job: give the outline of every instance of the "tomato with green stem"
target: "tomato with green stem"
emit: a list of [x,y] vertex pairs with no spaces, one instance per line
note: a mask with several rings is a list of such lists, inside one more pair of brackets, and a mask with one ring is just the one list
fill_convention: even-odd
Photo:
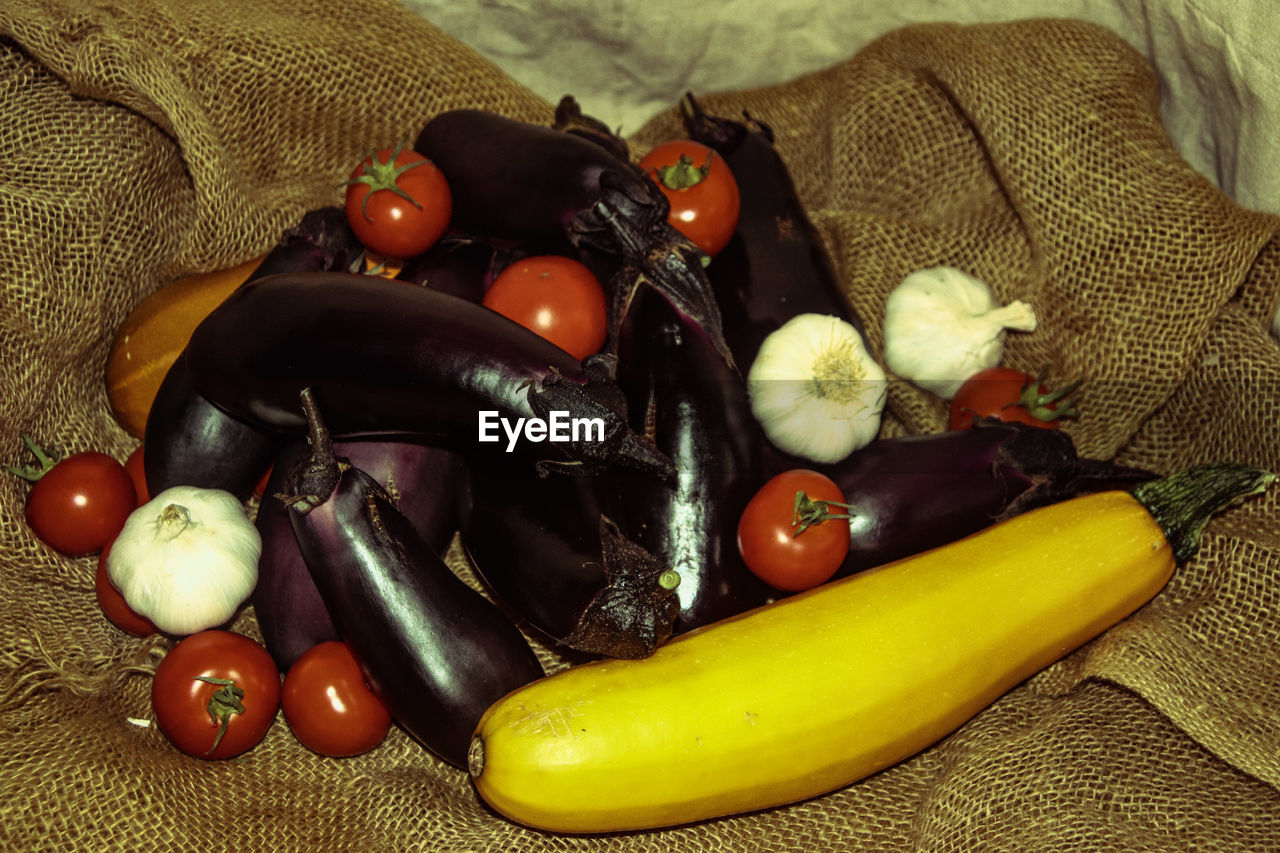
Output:
[[138,505],[135,486],[124,466],[112,456],[96,451],[83,451],[58,460],[44,450],[29,437],[23,438],[35,461],[25,466],[6,466],[6,471],[32,482],[25,506],[25,519],[32,532],[45,544],[62,554],[75,557],[98,553],[118,534],[130,514]]
[[378,746],[388,733],[392,719],[381,699],[371,690],[351,650],[340,640],[320,642],[306,651],[293,663],[285,677],[281,697],[282,710],[289,727],[300,742],[310,750],[329,757],[347,757],[365,753]]
[[266,648],[242,634],[211,628],[180,640],[157,665],[152,684],[151,701],[158,727],[179,750],[198,758],[213,760],[231,758],[246,752],[262,740],[273,721],[280,704],[280,673]]
[[357,238],[366,249],[393,260],[404,260],[425,252],[446,232],[452,213],[452,196],[446,178],[432,161],[402,144],[394,149],[381,149],[366,156],[354,170],[347,182],[345,209],[348,221]]
[[738,528],[738,548],[747,567],[765,582],[778,589],[794,592],[813,588],[829,580],[843,563],[850,546],[850,534],[848,506],[841,488],[827,476],[809,469],[793,469],[774,476],[751,498],[741,515]]
[[669,201],[670,207],[668,222],[709,256],[714,257],[727,245],[736,231],[741,205],[740,190],[731,169],[720,154],[705,144],[690,139],[676,139],[659,144],[640,159],[639,164],[657,184]]
[[487,289],[482,304],[537,333],[580,360],[599,351],[605,342],[608,329],[606,297],[602,286],[591,270],[579,261],[559,255],[538,255],[517,260],[502,270]]
[[1005,366],[997,366],[979,371],[964,381],[949,405],[948,430],[970,429],[976,418],[995,418],[1004,422],[1018,422],[1042,428],[1059,429],[1060,419],[1077,417],[1074,394],[1083,381],[1077,380],[1053,390],[1043,384],[1048,370],[1043,368],[1036,377]]

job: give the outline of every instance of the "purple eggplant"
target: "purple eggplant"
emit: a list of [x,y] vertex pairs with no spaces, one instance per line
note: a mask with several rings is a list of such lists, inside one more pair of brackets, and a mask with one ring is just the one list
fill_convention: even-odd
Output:
[[396,720],[411,736],[452,765],[464,767],[471,734],[484,711],[499,697],[545,674],[537,657],[522,634],[491,601],[459,579],[372,476],[336,457],[313,398],[304,388],[302,395],[309,422],[312,453],[292,472],[286,484],[291,522],[302,554],[339,633],[360,664],[366,678]]
[[[582,363],[533,332],[487,308],[444,293],[387,279],[337,272],[271,276],[240,288],[196,328],[186,351],[186,361],[198,391],[229,414],[267,429],[302,432],[307,426],[291,403],[303,387],[310,387],[330,413],[331,427],[338,438],[415,432],[453,449],[519,450],[539,456],[539,469],[623,465],[672,477],[671,461],[627,427],[624,396],[593,359]],[[517,423],[541,424],[548,430],[539,434],[527,427],[522,441],[503,434]]]
[[777,593],[746,568],[737,547],[737,525],[742,511],[763,480],[764,436],[750,409],[745,380],[723,363],[703,333],[661,300],[645,299],[629,325],[619,366],[619,383],[628,390],[631,407],[642,411],[648,398],[656,444],[672,459],[678,471],[676,481],[667,484],[652,478],[624,475],[614,503],[605,504],[636,542],[680,574],[677,634],[764,604]]
[[[316,643],[339,638],[337,631],[303,559],[284,503],[273,496],[283,492],[290,472],[308,454],[307,445],[300,441],[286,442],[278,452],[255,522],[263,541],[258,581],[251,599],[265,646],[284,673],[299,656]],[[335,442],[334,452],[374,478],[388,492],[431,549],[442,555],[449,546],[456,528],[455,480],[461,468],[461,458],[450,451],[410,441]]]
[[487,288],[503,263],[504,252],[490,242],[480,239],[449,235],[437,242],[427,251],[404,262],[395,279],[422,285],[479,304]]
[[646,657],[671,635],[680,606],[673,588],[680,580],[668,567],[622,534],[615,522],[601,511],[601,491],[616,491],[613,471],[585,477],[540,478],[527,471],[515,472],[491,459],[471,459],[462,478],[458,504],[461,541],[477,571],[498,600],[557,645],[592,656],[631,658]]
[[584,113],[575,98],[566,94],[557,105],[554,114],[553,129],[581,137],[603,148],[621,161],[631,162],[630,148],[624,139],[599,120]]
[[425,125],[415,141],[415,150],[432,160],[447,178],[454,196],[453,227],[465,232],[500,239],[549,243],[562,239],[589,253],[612,253],[620,271],[607,282],[610,298],[608,353],[616,350],[616,334],[636,294],[647,287],[656,290],[679,311],[705,330],[725,360],[733,362],[723,337],[720,313],[703,267],[705,255],[666,221],[670,206],[659,188],[637,165],[616,155],[609,145],[566,130],[523,122],[483,110],[461,109],[439,113]]
[[722,310],[726,341],[740,365],[749,366],[765,337],[794,316],[808,312],[842,317],[865,335],[864,327],[844,292],[821,237],[799,200],[789,170],[774,146],[773,129],[746,116],[743,122],[706,115],[690,93],[680,103],[689,136],[715,149],[728,163],[740,187],[741,207],[735,236],[709,267],[707,272]]
[[1145,470],[1078,456],[1067,432],[982,418],[972,429],[886,439],[879,439],[832,466],[808,466],[827,474],[840,486],[850,507],[851,548],[837,576],[850,574],[955,541],[999,521],[1033,508],[1094,491],[1131,486],[1157,476]]
[[[174,485],[189,485],[224,489],[244,499],[251,493],[269,467],[276,449],[276,436],[240,419],[231,416],[205,399],[193,386],[184,358],[179,357],[164,377],[149,412],[144,435],[144,468],[150,493],[154,495]],[[279,273],[348,268],[363,252],[346,222],[345,212],[339,207],[326,207],[306,213],[298,223],[288,229],[247,280],[252,281]]]

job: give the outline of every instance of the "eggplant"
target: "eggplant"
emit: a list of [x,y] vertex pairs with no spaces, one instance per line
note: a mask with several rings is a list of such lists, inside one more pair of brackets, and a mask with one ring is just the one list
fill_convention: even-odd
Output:
[[[627,428],[624,397],[593,357],[582,363],[535,333],[489,309],[441,292],[376,277],[330,272],[266,277],[237,290],[196,328],[185,354],[197,390],[226,413],[264,428],[300,433],[308,427],[292,402],[303,387],[310,387],[329,412],[333,435],[344,438],[411,432],[432,437],[451,449],[540,450],[561,457],[536,461],[540,471],[610,465],[631,466],[669,478],[674,473],[669,459]],[[499,424],[515,425],[518,419],[563,427],[547,434],[546,442],[508,440]],[[486,419],[492,442],[480,440]]]
[[337,457],[313,396],[305,388],[300,394],[310,427],[311,454],[292,472],[286,483],[290,518],[301,553],[339,633],[359,663],[368,683],[384,702],[393,718],[416,740],[453,766],[464,767],[472,732],[486,708],[505,694],[544,675],[539,659],[518,629],[494,604],[459,578],[398,508],[388,493],[369,474]]
[[527,471],[516,472],[489,459],[470,459],[460,482],[458,505],[460,540],[477,571],[496,599],[559,647],[594,656],[618,658],[646,657],[671,635],[680,606],[673,588],[681,579],[641,547],[625,537],[613,519],[603,513],[601,493],[617,490],[614,472],[601,472],[588,477],[538,478]]
[[504,254],[496,247],[486,240],[453,235],[444,237],[425,252],[404,262],[394,278],[398,280],[419,284],[476,303],[481,302],[489,284],[496,275]]
[[952,542],[1009,517],[1088,492],[1130,486],[1156,477],[1146,470],[1079,456],[1069,435],[1064,431],[980,418],[971,429],[876,440],[832,466],[810,466],[832,478],[844,493],[850,515],[851,548],[837,576],[847,575]]
[[523,122],[483,110],[461,109],[440,112],[423,127],[413,148],[433,161],[447,178],[454,197],[452,226],[462,231],[499,239],[548,243],[563,239],[588,254],[612,253],[620,271],[606,282],[610,297],[608,354],[616,353],[617,334],[636,294],[646,288],[654,289],[707,332],[722,357],[732,364],[732,356],[724,342],[720,311],[703,267],[705,255],[666,221],[670,206],[658,186],[635,164],[616,155],[606,143],[552,127]]
[[[267,471],[276,450],[277,437],[250,423],[231,416],[205,399],[193,386],[184,357],[178,357],[162,381],[149,412],[144,434],[144,469],[150,494],[158,494],[171,486],[188,485],[224,489],[245,500]],[[345,211],[338,207],[327,207],[307,212],[297,224],[287,229],[245,283],[280,273],[345,268],[354,263],[363,251],[346,221]]]
[[847,298],[822,239],[799,200],[791,174],[774,145],[773,129],[744,114],[745,122],[706,115],[690,93],[680,103],[689,137],[715,149],[726,161],[738,182],[741,204],[736,235],[708,268],[708,275],[722,312],[726,342],[740,365],[751,365],[763,339],[791,318],[804,313],[830,314],[848,321],[866,338],[865,327]]
[[737,527],[742,511],[763,482],[764,435],[751,411],[744,379],[724,364],[702,332],[660,300],[648,298],[629,325],[619,369],[619,383],[629,392],[629,408],[642,411],[648,398],[656,445],[671,458],[678,472],[674,483],[627,474],[607,508],[638,544],[679,573],[677,634],[728,617],[768,602],[777,593],[747,568],[737,548]]
[[[318,643],[340,638],[301,554],[285,504],[275,496],[284,492],[287,477],[308,452],[305,441],[285,442],[277,454],[255,521],[263,543],[258,580],[251,599],[264,644],[282,672],[286,672],[299,655]],[[458,526],[454,491],[462,463],[457,453],[411,441],[365,441],[335,443],[334,451],[374,478],[392,497],[432,551],[444,555]]]
[[557,130],[578,136],[601,147],[620,160],[627,162],[631,162],[631,154],[629,146],[623,138],[598,119],[584,113],[575,98],[570,95],[565,95],[556,106],[552,128]]

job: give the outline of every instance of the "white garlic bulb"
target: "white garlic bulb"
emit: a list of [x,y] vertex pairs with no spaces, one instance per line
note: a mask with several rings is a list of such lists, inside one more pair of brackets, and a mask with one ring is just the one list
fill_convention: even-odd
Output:
[[179,486],[167,489],[132,512],[107,555],[107,575],[132,610],[150,619],[161,632],[177,635],[187,635],[228,622],[256,586],[262,543],[260,534],[245,512],[243,504],[231,493],[216,489]]
[[917,271],[909,275],[890,293],[885,306],[884,327],[885,363],[894,373],[947,400],[953,397],[965,379],[981,370],[998,365],[1002,357],[1006,330],[1035,331],[1037,320],[1031,306],[1019,300],[1000,307],[986,283],[953,267],[941,266]]
[[770,441],[781,450],[820,463],[836,463],[877,437],[888,385],[884,371],[868,351],[858,330],[840,317],[810,313],[796,316],[765,338],[750,369],[747,380],[752,411]]

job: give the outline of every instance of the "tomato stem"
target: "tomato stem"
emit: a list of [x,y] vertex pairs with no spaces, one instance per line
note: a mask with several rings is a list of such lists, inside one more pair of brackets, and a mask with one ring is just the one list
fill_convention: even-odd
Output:
[[427,164],[427,160],[419,160],[399,166],[394,163],[407,144],[403,140],[391,153],[387,161],[380,161],[376,151],[368,155],[369,162],[365,164],[359,175],[347,181],[347,185],[362,183],[370,187],[361,202],[361,211],[366,220],[372,221],[372,217],[367,212],[367,205],[370,197],[379,190],[388,190],[405,199],[417,208],[422,210],[422,204],[412,197],[409,193],[399,186],[398,179],[408,169]]
[[668,189],[677,190],[687,189],[700,183],[707,178],[711,167],[712,155],[709,151],[706,162],[701,166],[697,166],[689,155],[681,154],[675,164],[656,167],[654,171],[660,183]]
[[37,481],[52,469],[57,462],[57,458],[43,450],[31,437],[24,435],[23,439],[26,446],[35,459],[36,465],[29,464],[22,467],[4,465],[5,470],[23,479],[33,482]]
[[1027,381],[1018,400],[1003,407],[1007,408],[1020,406],[1035,418],[1047,422],[1063,418],[1071,418],[1078,417],[1079,413],[1075,406],[1074,394],[1083,382],[1083,376],[1060,388],[1041,393],[1040,389],[1049,371],[1049,365],[1045,365],[1034,378]]
[[246,709],[241,701],[245,695],[245,691],[232,680],[207,676],[195,676],[195,680],[217,685],[221,688],[213,693],[206,707],[212,722],[219,727],[214,743],[204,754],[207,755],[216,750],[228,728],[233,714],[244,713]]
[[[811,499],[803,490],[799,490],[796,494],[793,510],[793,520],[792,525],[794,529],[793,538],[798,536],[811,526],[833,519],[849,520],[852,516],[850,512],[851,505],[835,501]],[[844,512],[831,512],[832,507],[843,508]]]

